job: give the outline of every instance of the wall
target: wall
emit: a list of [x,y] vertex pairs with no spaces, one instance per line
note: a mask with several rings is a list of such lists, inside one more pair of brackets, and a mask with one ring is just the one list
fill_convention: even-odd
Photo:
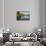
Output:
[[43,20],[42,18],[43,22],[42,21],[43,25],[43,37],[46,37],[46,0],[43,0],[43,4],[42,9],[43,7],[42,14],[43,18],[42,16]]
[[3,2],[4,1],[0,0],[0,27],[4,26],[3,25]]
[[2,33],[1,27],[2,29],[3,26],[3,0],[0,0],[0,33]]
[[[5,19],[4,18],[5,22],[4,20],[5,24],[5,27],[9,27],[13,30],[11,31],[18,32],[33,32],[35,28],[40,27],[38,26],[42,26],[42,0],[5,0],[5,7],[4,5],[5,9],[5,14],[4,12],[5,16],[4,15]],[[32,15],[30,17],[30,21],[17,21],[16,18],[16,12],[17,8],[26,8],[24,9],[29,8],[29,11],[31,8],[32,12],[31,11]]]

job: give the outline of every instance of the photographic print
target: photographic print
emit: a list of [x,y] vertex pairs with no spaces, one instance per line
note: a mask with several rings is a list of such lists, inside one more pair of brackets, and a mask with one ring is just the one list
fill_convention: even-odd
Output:
[[16,14],[17,20],[30,20],[30,11],[16,11]]

